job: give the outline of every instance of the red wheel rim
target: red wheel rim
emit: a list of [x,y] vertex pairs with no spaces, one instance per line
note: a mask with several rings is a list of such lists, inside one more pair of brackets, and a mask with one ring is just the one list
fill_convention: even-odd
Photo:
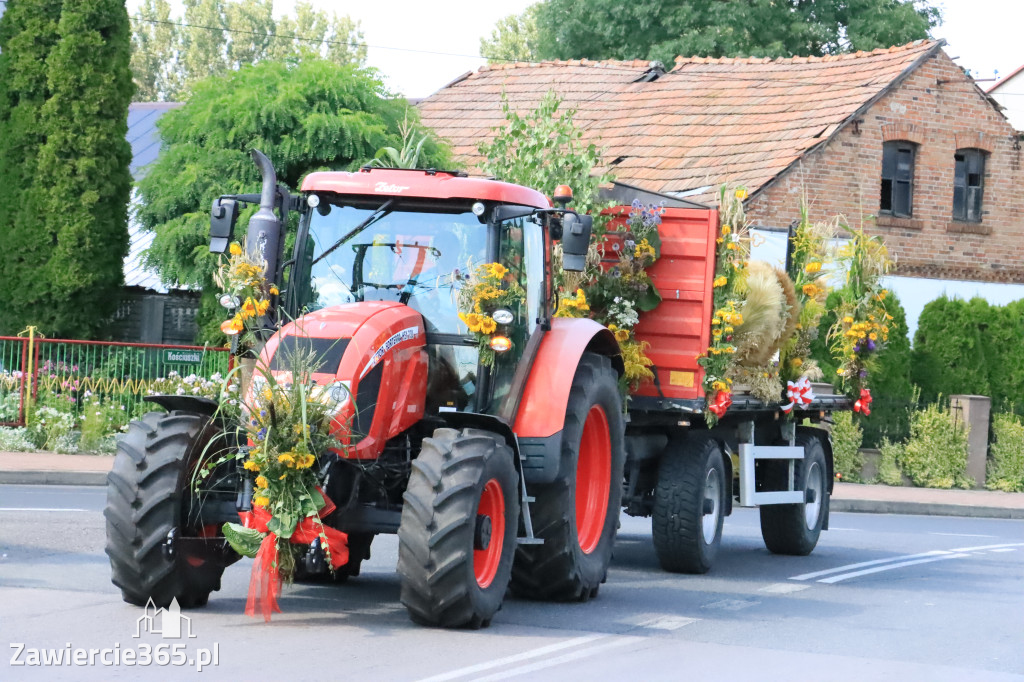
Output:
[[583,552],[589,554],[596,549],[603,534],[607,512],[608,499],[611,481],[611,444],[607,417],[601,405],[593,405],[588,412],[580,444],[577,464],[575,501],[577,538]]
[[485,516],[490,519],[491,529],[490,541],[486,549],[474,549],[473,558],[473,566],[477,584],[482,588],[487,588],[492,582],[498,570],[502,555],[505,527],[505,506],[503,493],[499,482],[492,478],[485,485],[479,501],[477,516]]

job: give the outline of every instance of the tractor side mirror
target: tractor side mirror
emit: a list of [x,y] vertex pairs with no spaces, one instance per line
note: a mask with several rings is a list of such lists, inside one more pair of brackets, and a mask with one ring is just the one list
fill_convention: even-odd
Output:
[[563,255],[563,270],[578,272],[585,270],[585,262],[589,247],[593,221],[593,217],[589,215],[580,216],[574,213],[566,213],[562,219],[562,233],[561,240]]
[[213,201],[210,222],[210,253],[224,254],[228,249],[229,243],[233,236],[235,225],[239,216],[239,203],[233,199],[219,198]]

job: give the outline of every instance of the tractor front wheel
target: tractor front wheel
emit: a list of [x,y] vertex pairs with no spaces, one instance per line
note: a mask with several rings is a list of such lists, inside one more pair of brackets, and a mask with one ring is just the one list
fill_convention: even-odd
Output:
[[585,352],[574,376],[562,434],[560,476],[553,484],[532,486],[530,490],[536,501],[530,508],[535,535],[545,541],[540,545],[521,545],[518,550],[512,576],[512,586],[516,594],[529,598],[568,601],[585,601],[595,596],[606,577],[618,524],[622,493],[624,458],[624,424],[617,375],[607,357]]
[[211,592],[219,589],[224,566],[173,551],[173,537],[197,537],[215,533],[217,529],[203,528],[196,520],[203,501],[192,493],[193,478],[198,463],[220,455],[227,445],[224,435],[207,416],[175,410],[169,413],[148,413],[139,421],[132,422],[125,437],[119,442],[113,466],[108,478],[106,508],[106,552],[110,559],[113,583],[119,587],[126,602],[144,606],[150,598],[157,607],[167,607],[175,598],[183,608],[205,606]]
[[488,626],[494,614],[500,609],[509,581],[516,543],[520,507],[518,492],[519,481],[512,451],[501,438],[487,431],[468,429],[460,431],[444,428],[435,431],[432,438],[424,439],[420,454],[413,462],[398,532],[399,544],[398,570],[401,580],[401,600],[415,622],[430,626],[479,628]]

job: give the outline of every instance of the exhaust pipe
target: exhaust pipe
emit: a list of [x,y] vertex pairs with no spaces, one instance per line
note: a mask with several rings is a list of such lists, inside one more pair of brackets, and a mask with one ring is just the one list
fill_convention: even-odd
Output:
[[260,205],[259,210],[249,220],[247,234],[247,247],[250,253],[266,262],[265,277],[269,282],[274,282],[277,272],[282,225],[275,211],[277,195],[277,182],[276,173],[269,158],[258,150],[253,149],[251,153],[254,161],[259,169],[263,180]]

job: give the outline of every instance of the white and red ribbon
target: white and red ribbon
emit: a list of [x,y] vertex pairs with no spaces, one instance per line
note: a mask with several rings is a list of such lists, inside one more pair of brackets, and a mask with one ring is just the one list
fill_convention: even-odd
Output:
[[790,402],[780,408],[786,413],[788,413],[795,407],[809,405],[815,398],[811,384],[807,376],[803,376],[797,382],[789,381],[787,383],[786,396]]

